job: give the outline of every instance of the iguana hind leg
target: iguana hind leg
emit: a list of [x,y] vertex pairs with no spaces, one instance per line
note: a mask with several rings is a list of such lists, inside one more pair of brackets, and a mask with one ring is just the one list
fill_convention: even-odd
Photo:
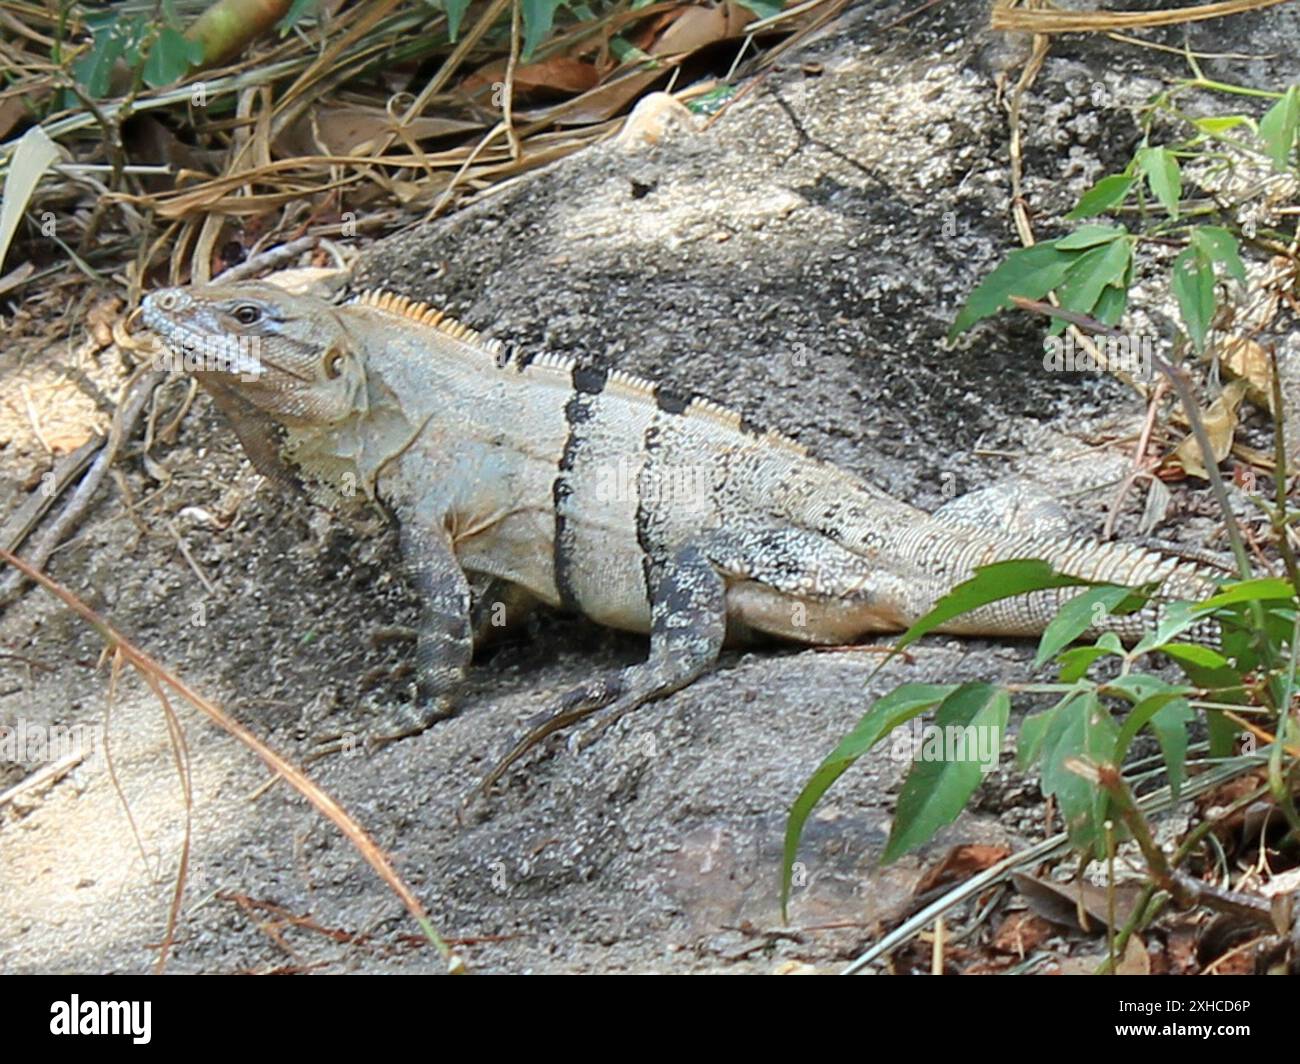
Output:
[[519,740],[486,776],[478,791],[486,792],[516,760],[543,739],[604,708],[609,722],[632,710],[687,685],[715,664],[726,634],[726,583],[705,551],[696,545],[681,549],[651,577],[651,649],[646,663],[598,676],[562,695],[553,713]]
[[889,586],[890,575],[873,571],[869,561],[813,531],[759,527],[712,533],[678,552],[652,576],[651,649],[647,663],[597,677],[563,695],[554,711],[528,732],[488,774],[480,789],[487,790],[514,761],[543,739],[603,709],[604,713],[593,733],[641,705],[684,687],[714,665],[728,630],[755,630],[817,644],[851,642],[867,632],[905,628],[890,610],[879,605],[880,591]]

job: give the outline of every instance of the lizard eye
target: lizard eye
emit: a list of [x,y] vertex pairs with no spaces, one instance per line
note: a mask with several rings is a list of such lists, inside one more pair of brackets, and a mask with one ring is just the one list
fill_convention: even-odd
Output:
[[235,308],[233,312],[234,317],[240,324],[247,325],[253,325],[260,321],[262,317],[262,311],[258,306],[251,304],[244,304]]
[[342,353],[335,350],[328,353],[324,362],[324,372],[326,377],[331,380],[336,379],[342,374],[344,357]]

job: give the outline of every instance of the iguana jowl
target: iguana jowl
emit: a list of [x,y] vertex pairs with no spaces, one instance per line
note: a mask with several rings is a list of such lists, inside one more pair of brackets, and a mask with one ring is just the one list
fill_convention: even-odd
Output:
[[[473,647],[468,574],[484,574],[606,625],[650,635],[649,660],[584,684],[561,698],[556,716],[519,746],[602,706],[620,712],[679,689],[712,667],[726,639],[760,632],[813,644],[849,644],[868,634],[903,630],[979,565],[1015,558],[1040,558],[1073,577],[1133,585],[1161,582],[1163,598],[1201,598],[1214,589],[1205,571],[1191,562],[1137,546],[1088,542],[1054,526],[1032,535],[986,519],[1015,500],[969,496],[933,516],[892,498],[848,473],[814,458],[786,437],[753,429],[739,415],[702,398],[686,399],[620,371],[584,368],[553,356],[511,360],[501,346],[405,297],[370,293],[342,306],[256,282],[156,291],[143,301],[143,322],[174,350],[197,356],[198,377],[228,414],[255,465],[272,476],[291,471],[329,497],[380,499],[400,523],[403,555],[414,571],[424,610],[417,651],[418,728],[441,713],[470,662]],[[942,626],[944,632],[1017,636],[1038,635],[1076,588],[1031,593],[976,609]],[[1102,627],[1131,639],[1151,617],[1105,617]],[[234,348],[258,370],[229,357]]]

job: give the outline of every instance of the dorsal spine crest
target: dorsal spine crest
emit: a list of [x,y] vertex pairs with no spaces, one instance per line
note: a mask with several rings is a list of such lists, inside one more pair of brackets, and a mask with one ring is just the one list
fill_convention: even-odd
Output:
[[[397,315],[421,325],[433,328],[450,338],[481,349],[495,369],[502,369],[505,363],[502,356],[506,349],[499,340],[485,338],[476,330],[428,304],[381,289],[370,289],[359,294],[353,303]],[[609,373],[605,390],[644,402],[654,403],[656,386],[653,381],[616,368]],[[682,416],[704,418],[736,431],[741,431],[743,420],[738,412],[705,397],[696,396],[686,406]],[[533,372],[569,376],[577,365],[572,358],[544,351],[522,367],[525,376]],[[767,443],[806,457],[807,450],[794,440],[777,432],[770,430],[757,434]]]

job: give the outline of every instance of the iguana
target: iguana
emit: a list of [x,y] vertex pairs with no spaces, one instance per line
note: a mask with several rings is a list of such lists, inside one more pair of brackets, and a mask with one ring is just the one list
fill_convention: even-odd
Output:
[[[1051,517],[1027,529],[1008,514],[1020,497],[988,488],[928,515],[705,398],[687,397],[622,371],[594,368],[548,354],[520,356],[423,304],[388,293],[366,293],[341,306],[259,281],[155,291],[143,300],[142,320],[212,392],[258,470],[280,481],[305,483],[320,499],[380,503],[399,524],[403,555],[413,571],[424,611],[415,654],[418,697],[405,731],[419,730],[446,712],[473,652],[469,575],[484,575],[608,626],[650,635],[649,660],[581,684],[561,697],[554,713],[512,750],[490,779],[542,736],[601,708],[616,715],[681,688],[713,667],[725,640],[764,634],[811,644],[850,644],[874,633],[903,631],[979,565],[1035,557],[1079,579],[1133,585],[1160,583],[1163,599],[1200,599],[1216,586],[1203,564],[1144,547],[1079,539]],[[975,609],[942,625],[943,632],[997,636],[1039,635],[1076,588],[1029,593]],[[1153,601],[1141,613],[1103,618],[1099,628],[1135,639],[1160,607]]]

